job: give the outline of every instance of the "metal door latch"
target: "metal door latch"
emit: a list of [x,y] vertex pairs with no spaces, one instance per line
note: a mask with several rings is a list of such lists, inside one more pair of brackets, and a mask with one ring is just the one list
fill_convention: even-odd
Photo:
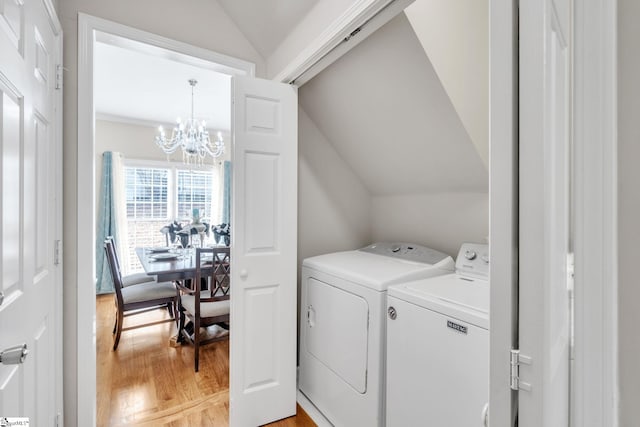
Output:
[[29,352],[26,343],[21,345],[20,345],[6,349],[0,353],[0,362],[4,365],[12,365],[19,364],[23,363],[27,356]]

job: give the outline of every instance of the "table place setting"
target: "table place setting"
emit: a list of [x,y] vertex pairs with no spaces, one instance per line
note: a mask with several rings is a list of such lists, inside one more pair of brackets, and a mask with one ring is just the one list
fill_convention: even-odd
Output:
[[145,248],[145,251],[148,253],[164,253],[169,252],[171,248],[169,247],[164,246],[162,247],[155,247]]
[[171,253],[167,251],[168,252],[158,253],[153,253],[149,255],[148,256],[149,260],[152,261],[156,262],[161,261],[169,261],[179,259],[180,255],[176,253]]

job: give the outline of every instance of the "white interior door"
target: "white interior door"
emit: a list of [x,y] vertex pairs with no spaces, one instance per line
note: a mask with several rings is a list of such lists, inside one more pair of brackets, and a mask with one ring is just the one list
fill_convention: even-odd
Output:
[[570,288],[572,280],[568,278],[567,261],[570,251],[570,225],[571,203],[570,180],[571,42],[571,0],[545,0],[520,3],[520,209],[519,298],[519,344],[521,353],[532,358],[531,365],[521,365],[520,372],[521,381],[531,385],[531,390],[519,392],[519,426],[567,426],[569,422],[570,338]]
[[232,233],[232,276],[230,366],[230,425],[235,426],[256,426],[296,414],[296,339],[297,285],[296,281],[297,237],[297,90],[294,86],[247,77],[233,77],[232,81],[233,179]]
[[61,206],[61,169],[60,164],[61,94],[56,89],[56,64],[60,64],[61,38],[60,26],[49,1],[3,0],[0,4],[0,143],[1,160],[0,269],[2,273],[0,315],[0,351],[16,346],[26,345],[28,356],[19,358],[21,351],[3,354],[0,366],[0,417],[28,417],[31,425],[53,426],[62,407],[62,393],[61,372],[62,320],[61,272],[54,259],[54,243],[60,236]]

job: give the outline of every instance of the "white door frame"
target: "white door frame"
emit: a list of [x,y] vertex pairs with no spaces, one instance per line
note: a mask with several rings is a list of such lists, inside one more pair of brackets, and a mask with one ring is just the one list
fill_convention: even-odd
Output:
[[70,339],[76,343],[76,360],[83,362],[77,364],[76,382],[72,391],[68,389],[66,399],[76,400],[77,415],[77,425],[88,426],[95,425],[96,402],[95,289],[91,284],[95,283],[95,223],[94,146],[93,51],[96,31],[111,34],[225,66],[239,74],[255,76],[255,65],[251,63],[110,21],[80,13],[78,19],[78,108],[77,185],[77,242],[76,325],[75,336]]
[[[617,252],[617,84],[616,3],[606,0],[575,1],[574,11],[574,133],[575,251],[575,358],[572,388],[572,424],[578,426],[618,426]],[[491,329],[490,394],[492,427],[513,426],[517,396],[509,390],[508,350],[517,343],[517,197],[518,156],[517,137],[518,70],[515,64],[517,56],[517,0],[490,0],[490,141],[490,191],[491,295]]]
[[490,168],[489,178],[490,210],[490,279],[491,283],[490,310],[490,376],[489,393],[491,426],[514,426],[516,395],[510,388],[509,366],[510,360],[509,350],[517,343],[517,319],[518,295],[517,291],[518,257],[518,104],[518,46],[516,36],[518,17],[517,0],[489,0],[490,72]]
[[574,127],[575,271],[575,352],[572,389],[572,425],[577,426],[593,427],[606,425],[614,427],[618,426],[618,344],[617,211],[617,8],[615,0],[575,0],[574,5],[574,38],[575,44],[574,67]]

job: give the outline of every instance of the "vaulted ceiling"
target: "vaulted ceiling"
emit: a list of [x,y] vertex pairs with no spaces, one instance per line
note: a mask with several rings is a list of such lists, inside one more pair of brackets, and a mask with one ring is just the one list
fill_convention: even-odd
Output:
[[217,0],[228,15],[261,55],[266,59],[270,56],[290,32],[319,0]]
[[372,195],[451,191],[487,191],[488,175],[480,157],[453,106],[440,80],[403,12],[301,88],[299,93],[301,106],[360,178]]

